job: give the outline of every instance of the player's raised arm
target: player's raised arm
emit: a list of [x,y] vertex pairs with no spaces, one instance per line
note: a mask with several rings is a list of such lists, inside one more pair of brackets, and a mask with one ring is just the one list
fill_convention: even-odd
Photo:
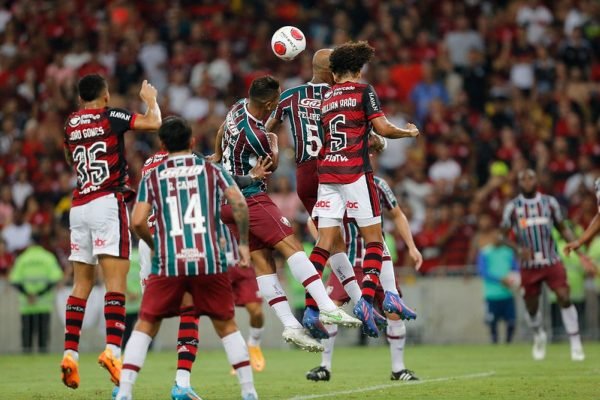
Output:
[[245,267],[249,266],[250,262],[249,242],[248,239],[249,224],[248,207],[245,199],[241,192],[237,186],[229,186],[223,193],[231,207],[233,212],[233,217],[239,230],[239,243],[238,243],[240,255],[240,266]]
[[224,128],[225,122],[223,122],[219,128],[215,139],[215,145],[214,154],[209,157],[210,162],[219,163],[222,161],[223,153],[223,144],[222,144],[224,132]]
[[395,229],[400,235],[406,244],[409,250],[409,254],[411,258],[415,264],[415,269],[419,270],[422,264],[423,260],[422,256],[416,246],[411,232],[409,223],[407,218],[399,206],[396,206],[390,210],[393,220]]
[[387,138],[394,139],[410,137],[417,137],[420,133],[416,125],[408,122],[404,128],[398,127],[390,122],[385,116],[382,116],[371,119],[371,123],[373,126],[375,132],[380,135]]
[[139,94],[142,101],[146,104],[147,108],[146,113],[142,115],[137,115],[132,125],[132,129],[145,131],[152,130],[158,130],[162,122],[161,111],[157,101],[157,89],[146,80],[144,80]]
[[571,251],[577,250],[582,246],[588,244],[600,231],[600,211],[594,217],[589,225],[583,233],[582,236],[578,239],[570,241],[564,248],[565,254],[569,255]]

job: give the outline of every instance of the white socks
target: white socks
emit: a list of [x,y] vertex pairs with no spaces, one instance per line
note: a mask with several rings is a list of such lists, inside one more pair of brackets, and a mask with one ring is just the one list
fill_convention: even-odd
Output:
[[118,346],[111,344],[107,344],[106,347],[107,348],[111,350],[114,357],[119,358],[121,357],[121,348]]
[[[283,289],[276,274],[270,274],[256,277],[260,293],[270,306],[275,312],[277,316],[285,327],[298,328],[302,328],[302,326],[294,316],[291,309],[284,290]],[[314,268],[311,263],[311,267]]]
[[176,377],[175,379],[177,386],[184,388],[191,387],[191,383],[190,379],[191,375],[190,371],[182,369],[177,369],[176,373]]
[[148,335],[139,331],[134,330],[132,333],[126,346],[123,363],[123,367],[120,378],[119,396],[131,397],[132,389],[139,371],[143,366],[147,353],[148,348],[152,340],[152,338]]
[[561,314],[565,330],[569,337],[571,346],[573,348],[582,348],[581,339],[579,333],[578,315],[575,307],[572,303],[572,305],[566,308],[561,308]]
[[362,294],[361,289],[355,277],[353,267],[350,262],[346,253],[338,253],[330,256],[329,261],[332,270],[342,285],[343,285],[346,292],[349,296],[353,305],[357,303],[360,299]]
[[525,314],[525,319],[528,325],[533,331],[536,335],[537,334],[544,330],[543,329],[542,322],[542,317],[541,312],[539,309],[538,311],[534,317],[531,317],[529,313],[527,311]]
[[338,325],[325,325],[326,328],[329,334],[329,339],[322,339],[320,343],[324,346],[324,350],[322,353],[322,359],[321,366],[325,367],[328,371],[332,371],[332,360],[335,338],[338,331]]
[[301,283],[313,298],[316,302],[320,311],[327,312],[333,311],[338,308],[329,297],[324,286],[324,285],[312,263],[303,251],[299,251],[288,258],[287,262],[291,272],[295,279]]
[[247,342],[248,346],[251,346],[256,347],[260,346],[262,337],[262,332],[264,331],[264,327],[258,328],[250,327],[249,330],[249,334]]
[[388,325],[386,330],[387,338],[390,348],[392,372],[398,372],[405,369],[404,358],[404,349],[406,338],[406,326],[403,320],[392,320],[388,318],[387,321]]
[[384,291],[391,292],[395,294],[399,294],[397,288],[394,269],[393,264],[391,260],[386,260],[388,261],[383,261],[381,270],[380,275],[380,283]]
[[248,350],[245,342],[240,332],[237,331],[222,338],[222,342],[228,358],[229,362],[235,370],[242,392],[242,397],[251,393],[257,397],[256,391],[254,387],[252,370],[250,364]]
[[77,351],[71,350],[65,350],[63,354],[63,358],[64,357],[68,355],[72,355],[71,356],[77,363],[79,360],[79,354]]

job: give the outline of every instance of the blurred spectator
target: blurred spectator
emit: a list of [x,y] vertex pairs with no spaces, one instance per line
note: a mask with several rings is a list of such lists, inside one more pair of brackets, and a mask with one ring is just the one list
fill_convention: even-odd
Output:
[[168,105],[169,110],[177,114],[182,114],[183,111],[192,94],[190,89],[186,81],[186,75],[184,69],[176,69],[171,72],[171,80],[166,91],[166,95],[169,102]]
[[5,241],[8,252],[13,253],[17,253],[22,251],[28,247],[31,243],[32,233],[31,225],[25,221],[23,213],[19,210],[15,210],[11,222],[7,225],[6,225],[2,231],[2,237]]
[[543,42],[547,39],[546,34],[547,27],[549,27],[553,20],[553,16],[549,9],[545,6],[541,0],[527,0],[519,9],[517,15],[517,23],[527,29],[527,38],[530,44],[539,44]]
[[483,281],[484,293],[486,304],[486,314],[485,319],[490,329],[491,341],[495,344],[499,342],[498,333],[498,323],[503,320],[506,325],[506,343],[510,343],[513,339],[516,320],[515,302],[511,288],[517,286],[520,281],[516,277],[518,273],[517,261],[513,250],[507,246],[501,244],[499,240],[500,236],[498,230],[495,226],[494,221],[488,213],[480,216],[477,233],[473,243],[471,254],[476,254],[477,270]]
[[566,199],[570,199],[582,188],[585,190],[590,191],[594,191],[594,183],[596,176],[594,172],[592,159],[588,155],[580,154],[578,158],[577,171],[569,177],[566,181],[564,189],[564,195]]
[[591,64],[593,57],[593,51],[591,45],[583,36],[583,32],[581,28],[574,28],[571,35],[560,44],[559,55],[568,68],[577,67],[586,72],[586,77],[587,75],[588,69]]
[[454,187],[455,182],[461,175],[461,165],[453,159],[451,157],[448,145],[445,143],[438,143],[435,147],[436,161],[431,166],[428,173],[430,179],[436,186],[440,187],[443,193],[451,193]]
[[25,200],[34,192],[33,187],[29,181],[27,171],[25,170],[20,170],[17,174],[16,180],[12,186],[12,198],[16,206],[21,210],[25,204]]
[[415,107],[415,115],[418,122],[422,125],[429,112],[429,108],[432,101],[437,99],[442,101],[444,104],[448,104],[449,98],[446,89],[442,83],[438,81],[436,81],[435,72],[430,64],[424,64],[422,70],[422,79],[413,89],[410,95],[410,99]]
[[50,317],[53,307],[54,294],[52,288],[63,278],[63,273],[54,255],[39,244],[39,238],[36,237],[35,244],[26,249],[22,254],[17,257],[14,267],[10,273],[9,281],[20,293],[21,332],[23,353],[32,353],[34,337],[37,337],[38,351],[44,353],[48,351],[50,324]]
[[463,15],[459,15],[456,19],[455,29],[447,33],[445,39],[445,44],[448,50],[450,60],[453,66],[459,71],[468,65],[468,60],[469,52],[474,49],[480,51],[484,51],[484,44],[481,35],[476,31],[469,28],[469,21],[467,17]]
[[138,58],[145,72],[147,78],[157,89],[161,94],[167,88],[167,73],[168,55],[167,50],[163,44],[159,42],[159,35],[157,29],[148,29],[145,34],[143,43],[139,51]]
[[0,279],[6,278],[9,272],[13,265],[14,261],[14,256],[8,252],[5,241],[2,239],[0,239]]
[[442,247],[442,264],[451,269],[463,269],[467,264],[467,260],[470,246],[474,233],[474,228],[468,222],[466,215],[466,205],[459,201],[452,203],[450,211],[450,219],[446,230],[440,239]]
[[[440,266],[441,261],[442,251],[438,241],[445,228],[438,223],[434,209],[428,209],[426,212],[421,231],[414,236],[414,240],[417,247],[420,250],[423,257],[423,263],[419,272],[423,274],[428,274]],[[448,213],[448,206],[439,211]]]

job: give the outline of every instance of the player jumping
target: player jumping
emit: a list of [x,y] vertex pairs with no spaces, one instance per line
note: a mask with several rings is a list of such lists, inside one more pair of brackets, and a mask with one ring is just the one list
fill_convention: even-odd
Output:
[[[296,179],[297,193],[310,216],[317,201],[318,184],[317,159],[323,143],[323,130],[320,120],[320,108],[324,93],[328,90],[333,83],[333,76],[329,67],[329,59],[332,49],[322,49],[315,52],[312,62],[313,76],[310,82],[282,91],[277,107],[266,124],[266,131],[277,133],[285,117],[289,121],[291,132],[293,137],[297,164]],[[344,284],[344,288],[349,295],[353,305],[361,298],[361,291],[353,272],[352,264],[347,256],[345,242],[340,232],[334,241],[329,260],[329,264],[336,275]],[[313,337],[324,339],[329,337],[326,328],[319,322],[319,311],[315,302],[307,291],[306,296],[306,307],[302,323],[310,332]],[[321,276],[324,266],[319,262],[321,255],[316,253],[309,258]]]
[[[319,246],[315,246],[311,258],[317,260],[322,266],[326,263],[336,238],[339,234],[344,216],[354,218],[366,243],[363,266],[362,297],[355,305],[354,312],[363,322],[363,331],[370,336],[376,337],[380,334],[374,319],[373,302],[375,291],[379,284],[384,246],[381,227],[381,208],[377,194],[368,152],[369,133],[372,126],[379,135],[390,138],[416,137],[420,133],[414,124],[408,124],[404,129],[395,126],[388,121],[381,109],[378,97],[371,85],[361,83],[361,68],[373,58],[374,49],[365,42],[345,43],[337,48],[330,55],[330,66],[336,83],[324,96],[321,106],[321,122],[325,135],[324,147],[319,155],[318,168],[319,179],[318,200],[313,211],[313,217],[319,218]],[[384,309],[403,318],[407,317],[401,298],[392,292],[392,287],[384,287],[386,294]]]
[[[132,218],[132,228],[155,252],[152,263],[152,272],[147,281],[141,305],[140,316],[125,350],[118,400],[132,399],[132,387],[144,362],[150,342],[159,330],[162,319],[178,314],[184,294],[191,293],[195,316],[206,315],[210,317],[216,332],[221,338],[230,363],[236,370],[242,393],[242,398],[246,400],[257,399],[246,344],[234,321],[233,292],[228,278],[226,256],[220,244],[220,205],[222,196],[227,200],[240,235],[239,246],[241,266],[248,265],[249,258],[248,241],[248,215],[245,200],[231,177],[219,166],[214,165],[192,154],[190,144],[191,128],[182,118],[167,118],[159,130],[159,138],[169,154],[167,161],[159,165],[142,180]],[[150,233],[147,220],[153,209],[156,216],[154,236]]]
[[[302,326],[293,315],[284,291],[278,279],[271,250],[276,249],[284,256],[293,275],[315,299],[321,310],[321,322],[353,327],[360,326],[360,321],[350,316],[334,304],[328,296],[316,270],[304,252],[301,245],[294,235],[290,224],[266,193],[266,182],[260,181],[242,190],[248,204],[250,219],[250,249],[259,287],[261,294],[273,309],[284,326],[283,336],[286,341],[292,342],[309,351],[323,351],[322,345],[307,334]],[[226,120],[219,130],[215,152],[215,160],[222,161],[226,169],[234,175],[246,175],[259,157],[271,157],[276,168],[278,160],[277,135],[267,132],[262,121],[276,108],[280,92],[279,83],[271,77],[267,76],[253,80],[249,92],[249,98],[238,101],[227,114]],[[234,235],[239,236],[232,217],[230,206],[223,207],[223,219]]]
[[541,360],[545,359],[547,337],[542,325],[542,316],[539,307],[539,298],[543,281],[556,295],[557,301],[561,308],[561,313],[565,330],[569,336],[571,348],[571,360],[582,362],[585,358],[579,333],[578,315],[575,306],[571,303],[565,269],[560,260],[552,234],[552,229],[554,225],[566,240],[572,241],[574,237],[567,224],[565,224],[559,204],[555,198],[537,191],[537,176],[533,170],[528,169],[519,173],[518,180],[520,195],[508,202],[503,213],[502,227],[505,237],[511,229],[515,235],[517,244],[505,238],[506,243],[515,249],[521,260],[521,280],[524,291],[524,299],[528,314],[528,322],[534,333],[534,342],[532,353],[534,360]]
[[71,253],[69,260],[73,262],[74,276],[74,288],[67,301],[64,355],[61,363],[62,381],[66,386],[75,389],[79,386],[78,353],[80,334],[87,301],[95,282],[94,266],[100,263],[106,288],[104,311],[106,322],[106,349],[99,355],[98,362],[109,371],[112,382],[118,384],[121,365],[120,359],[122,339],[125,326],[125,301],[126,279],[129,268],[130,244],[129,217],[125,203],[134,193],[128,186],[129,182],[124,144],[124,133],[130,130],[157,130],[161,122],[161,114],[156,98],[157,90],[145,80],[139,94],[148,109],[144,115],[135,114],[123,109],[108,108],[110,97],[106,80],[96,74],[83,77],[78,84],[81,109],[69,115],[65,127],[65,153],[67,160],[77,172],[77,186],[73,193],[73,201],[70,213]]

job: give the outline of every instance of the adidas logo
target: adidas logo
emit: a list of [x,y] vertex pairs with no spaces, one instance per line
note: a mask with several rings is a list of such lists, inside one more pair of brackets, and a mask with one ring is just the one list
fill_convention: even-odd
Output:
[[185,346],[181,346],[183,347],[180,347],[177,351],[178,354],[184,352],[189,352],[189,349]]

